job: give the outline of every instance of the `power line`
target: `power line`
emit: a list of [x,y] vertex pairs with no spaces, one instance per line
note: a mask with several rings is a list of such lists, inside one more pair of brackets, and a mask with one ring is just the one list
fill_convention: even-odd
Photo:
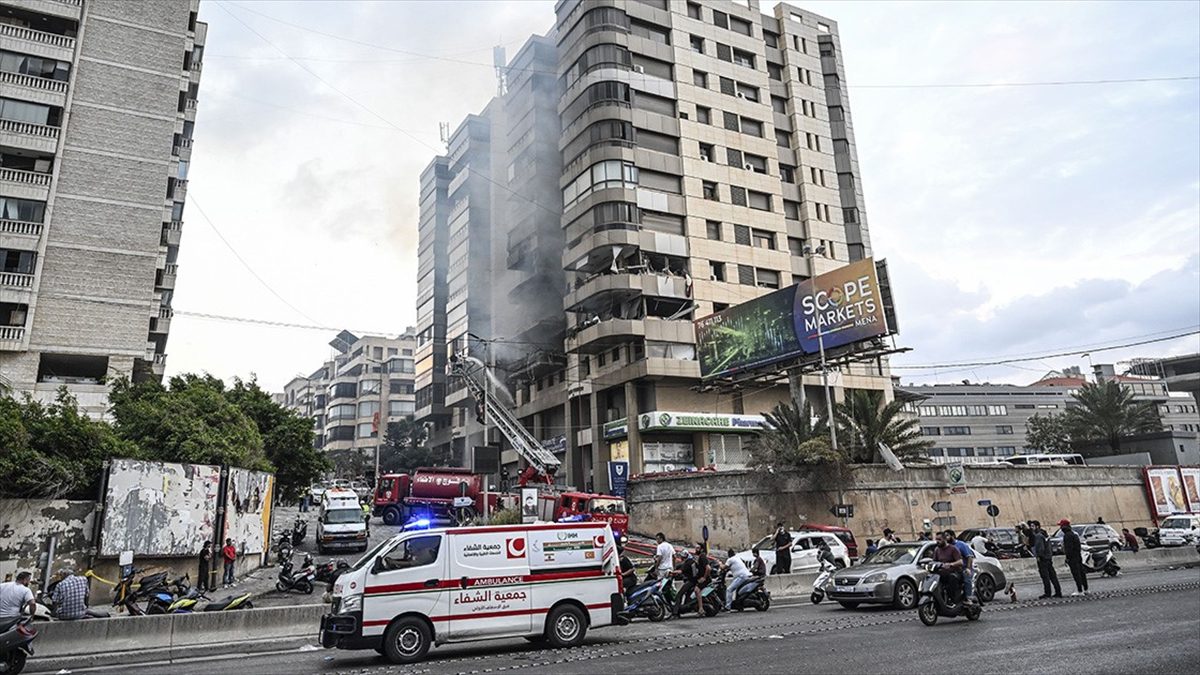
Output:
[[936,364],[914,365],[910,366],[892,365],[891,369],[902,370],[932,370],[946,368],[961,368],[968,369],[974,367],[1002,365],[1068,356],[1076,356],[1091,352],[1098,352],[1107,351],[1156,343],[1200,334],[1200,329],[1168,336],[1114,345],[1046,354],[1034,357],[1028,357],[976,362]]
[[[402,131],[391,126],[372,124],[368,123],[325,116],[309,112],[299,109],[253,98],[226,91],[225,95],[260,105],[267,106],[308,117],[336,123],[359,126],[368,128],[392,131]],[[433,135],[434,132],[410,130],[402,130],[407,133]],[[206,117],[205,122],[212,122]]]
[[906,84],[871,84],[847,85],[851,88],[868,89],[923,89],[946,88],[982,88],[1027,87],[1090,85],[1153,82],[1186,81],[1200,80],[1200,76],[1168,76],[1164,77],[1151,77],[1110,79],[1009,82],[974,83],[928,83]]

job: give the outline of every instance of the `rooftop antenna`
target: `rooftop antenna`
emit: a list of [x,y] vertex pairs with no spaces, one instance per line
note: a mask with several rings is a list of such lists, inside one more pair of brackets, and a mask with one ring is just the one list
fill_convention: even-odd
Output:
[[448,152],[450,137],[450,127],[448,122],[439,122],[439,133],[441,142],[445,145]]
[[504,96],[507,90],[506,83],[506,75],[505,71],[506,65],[506,51],[503,45],[498,45],[493,48],[493,59],[497,84],[497,96]]

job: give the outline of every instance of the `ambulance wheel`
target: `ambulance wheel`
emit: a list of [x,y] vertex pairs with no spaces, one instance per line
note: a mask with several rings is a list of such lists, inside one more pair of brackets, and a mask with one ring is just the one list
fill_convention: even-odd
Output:
[[554,609],[547,618],[545,636],[553,647],[558,648],[574,647],[583,643],[587,627],[585,615],[579,608],[573,605],[564,604]]
[[408,617],[395,622],[385,631],[383,647],[384,654],[389,661],[398,664],[405,664],[414,663],[422,660],[430,649],[431,643],[430,631],[424,622],[414,617]]

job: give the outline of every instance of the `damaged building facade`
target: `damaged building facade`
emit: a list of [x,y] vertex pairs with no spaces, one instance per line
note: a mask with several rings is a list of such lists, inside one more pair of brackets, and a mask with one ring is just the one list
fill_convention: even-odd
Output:
[[[766,411],[792,395],[786,384],[770,383],[723,390],[703,388],[695,355],[694,320],[872,255],[836,22],[787,4],[763,15],[757,3],[562,0],[551,36],[531,38],[504,70],[503,91],[478,115],[469,116],[450,138],[448,156],[435,158],[422,176],[418,285],[417,418],[431,426],[431,443],[450,451],[457,462],[491,472],[490,462],[476,466],[477,447],[499,448],[499,482],[516,477],[521,462],[494,430],[487,432],[462,385],[445,372],[449,354],[465,351],[494,366],[509,388],[518,419],[562,459],[558,481],[583,488],[607,490],[607,462],[628,460],[632,474],[706,466],[743,467],[748,459],[746,444]],[[842,368],[834,377],[836,399],[847,389],[891,390],[886,361]],[[820,377],[804,376],[805,396],[821,407]]]

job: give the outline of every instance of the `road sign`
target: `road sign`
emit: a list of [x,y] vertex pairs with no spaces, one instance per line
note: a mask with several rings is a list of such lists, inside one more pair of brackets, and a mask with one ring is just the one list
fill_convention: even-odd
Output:
[[854,508],[853,504],[836,504],[830,509],[830,513],[836,517],[843,518],[852,518],[854,514]]
[[967,491],[964,465],[960,463],[954,464],[947,464],[947,481],[950,486],[950,490],[952,494],[965,494]]
[[985,507],[991,506],[992,503],[990,499],[981,499],[977,501],[978,506]]
[[988,505],[987,510],[986,509],[988,515],[994,518],[1000,514],[1000,510],[997,506],[993,505]]
[[952,510],[952,506],[951,502],[947,501],[936,501],[931,504],[931,509],[936,512],[948,512]]

